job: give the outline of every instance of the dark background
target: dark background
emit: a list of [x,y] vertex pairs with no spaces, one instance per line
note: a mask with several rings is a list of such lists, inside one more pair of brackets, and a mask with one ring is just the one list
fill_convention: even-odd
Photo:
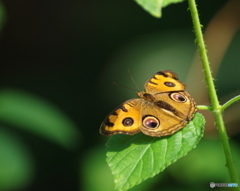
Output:
[[[125,100],[135,96],[131,91],[129,97],[118,92],[129,92],[129,90],[112,85],[114,81],[119,81],[121,85],[133,86],[131,81],[126,71],[130,68],[132,75],[137,74],[136,68],[142,68],[134,63],[120,63],[133,55],[133,47],[144,47],[144,43],[137,42],[139,39],[148,42],[149,37],[152,37],[150,41],[159,43],[152,45],[150,49],[159,46],[164,51],[164,43],[173,49],[182,49],[170,41],[187,37],[190,52],[186,52],[187,60],[186,66],[180,67],[176,57],[176,69],[171,65],[167,69],[159,63],[158,70],[171,69],[178,73],[179,67],[180,77],[184,82],[184,70],[190,66],[195,50],[194,38],[187,2],[173,5],[163,9],[161,19],[157,19],[151,16],[133,1],[126,0],[80,1],[55,1],[4,0],[5,16],[4,23],[0,33],[0,90],[11,89],[23,91],[47,101],[66,115],[75,125],[80,137],[73,149],[66,149],[35,133],[21,129],[16,125],[9,124],[3,120],[1,128],[7,130],[18,137],[28,150],[28,154],[33,162],[31,174],[20,186],[10,186],[4,190],[22,190],[26,191],[49,190],[97,190],[90,187],[97,183],[96,179],[111,177],[104,158],[105,153],[104,144],[108,139],[99,134],[99,126],[108,112]],[[206,26],[211,19],[226,1],[198,1],[202,25]],[[160,183],[154,183],[156,190],[163,190],[168,187],[175,188],[170,182],[175,180],[179,188],[190,189],[190,184],[174,179],[170,172],[164,172],[164,177]],[[140,76],[135,79],[141,88],[146,79],[158,69],[142,70]],[[219,82],[219,93],[224,96],[240,89],[231,86],[225,93]],[[215,180],[213,176],[204,187],[209,189],[208,183]],[[137,58],[144,56],[137,51],[135,56]],[[108,181],[112,187],[112,177]],[[161,44],[162,37],[166,40]],[[169,41],[165,39],[167,33]],[[221,147],[219,142],[216,147]],[[223,165],[217,168],[225,168]],[[105,175],[106,171],[110,175]],[[101,188],[101,182],[98,187]]]

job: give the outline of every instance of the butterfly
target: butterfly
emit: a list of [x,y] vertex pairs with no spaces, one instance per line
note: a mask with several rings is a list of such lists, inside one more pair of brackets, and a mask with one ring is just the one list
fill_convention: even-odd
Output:
[[119,106],[108,115],[101,124],[100,131],[101,134],[109,136],[116,134],[123,134],[132,135],[141,132],[149,136],[156,137],[167,136],[173,134],[184,127],[194,116],[194,114],[197,110],[195,101],[186,90],[186,85],[179,80],[177,74],[169,70],[165,70],[156,73],[152,77],[148,79],[144,86],[144,91],[136,93],[139,98],[134,98],[126,101]]

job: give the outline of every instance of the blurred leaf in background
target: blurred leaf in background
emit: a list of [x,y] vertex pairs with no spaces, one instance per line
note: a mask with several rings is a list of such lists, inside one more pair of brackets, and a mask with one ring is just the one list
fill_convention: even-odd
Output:
[[34,163],[29,151],[27,148],[19,138],[10,132],[6,130],[1,129],[3,127],[0,127],[0,189],[2,191],[12,190],[16,190],[24,188],[29,185],[33,178],[34,174]]
[[162,8],[163,8],[173,3],[179,3],[185,0],[135,0],[136,2],[137,3],[150,14],[155,17],[160,18],[162,15]]
[[105,149],[104,144],[100,147],[98,147],[90,149],[84,154],[82,161],[80,164],[80,177],[81,177],[83,181],[81,182],[80,180],[80,190],[89,191],[103,191],[101,190],[108,191],[112,191],[114,188],[113,176],[112,175],[110,169],[106,164],[106,153]]
[[162,0],[135,0],[140,6],[152,15],[158,18],[160,18],[162,15],[162,9],[161,11],[162,5]]
[[51,104],[40,98],[22,91],[16,90],[2,90],[0,93],[0,120],[8,124],[14,125],[18,128],[22,128],[26,130],[48,139],[66,148],[70,148],[76,145],[79,140],[79,133],[76,127],[67,116],[62,113],[61,111]]
[[[20,189],[28,186],[35,177],[35,166],[33,163],[32,154],[34,153],[28,151],[27,146],[23,146],[20,140],[16,137],[12,128],[10,128],[13,132],[7,131],[8,125],[38,136],[48,140],[66,149],[71,149],[79,145],[80,134],[77,128],[71,120],[55,106],[41,98],[20,90],[9,89],[0,91],[0,121],[6,125],[0,127],[0,189],[2,191],[16,189]],[[42,152],[43,155],[47,155],[49,147],[44,149],[46,150]],[[58,160],[58,156],[56,155],[54,160]],[[51,156],[45,156],[45,157],[50,159]],[[71,164],[64,164],[69,167]],[[59,165],[64,165],[61,161]],[[58,154],[56,150],[54,154]],[[23,142],[28,140],[22,140]]]

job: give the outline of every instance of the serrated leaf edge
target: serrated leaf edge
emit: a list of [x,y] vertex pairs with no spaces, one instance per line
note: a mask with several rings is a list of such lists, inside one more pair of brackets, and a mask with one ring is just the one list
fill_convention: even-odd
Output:
[[[153,173],[148,176],[150,177],[144,178],[138,178],[134,185],[127,185],[129,186],[125,189],[122,189],[127,181],[125,181],[123,185],[120,189],[116,187],[117,179],[114,179],[115,186],[115,190],[120,191],[124,191],[129,189],[139,184],[145,180],[146,180],[153,177],[161,172],[166,168],[177,161],[178,160],[187,155],[191,150],[195,149],[197,145],[200,141],[203,136],[203,134],[204,128],[202,128],[201,132],[200,136],[201,135],[196,143],[187,153],[183,154],[178,158],[175,158],[171,161],[165,165],[160,169],[156,172],[153,172]],[[194,124],[199,122],[199,120],[195,122],[192,119],[191,123],[192,122],[194,126],[198,126],[200,127],[204,126],[205,122],[205,120],[203,116],[201,114],[202,120],[200,121],[201,125],[196,125]],[[145,154],[149,147],[152,150],[151,146],[152,142],[156,139],[154,139],[148,144],[148,148],[144,151]],[[112,173],[114,176],[119,172],[114,172],[114,171],[111,167],[115,165],[110,165],[108,162],[109,167],[112,169]],[[183,136],[181,131],[181,141],[182,143]],[[164,160],[166,157],[167,150],[166,148],[166,152],[164,155]],[[178,154],[181,150],[182,146],[181,146],[178,152]],[[142,159],[143,154],[142,156],[138,158],[141,158],[140,160],[142,160]],[[120,161],[125,157],[122,157],[119,161]],[[135,167],[131,172],[130,174],[134,171]],[[108,161],[110,161],[112,160],[113,156],[112,155],[111,160]],[[134,166],[136,167],[138,164],[138,163]],[[135,149],[134,147],[131,151]],[[197,133],[197,129],[195,132]],[[142,173],[142,169],[141,167],[141,171]],[[117,154],[116,152],[114,155],[114,157],[116,153]],[[168,140],[166,139],[165,139],[166,141]],[[128,154],[130,152],[129,150]],[[188,123],[187,125],[189,125]],[[115,166],[117,166],[116,164]]]

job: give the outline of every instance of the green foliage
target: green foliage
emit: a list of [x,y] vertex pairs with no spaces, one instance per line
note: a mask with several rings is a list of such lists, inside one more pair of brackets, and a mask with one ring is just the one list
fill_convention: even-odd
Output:
[[161,17],[161,16],[162,0],[135,0],[142,8],[152,15],[159,18]]
[[177,3],[180,3],[186,0],[163,0],[162,7],[165,7],[169,5]]
[[22,142],[15,136],[14,136],[9,132],[5,131],[1,129],[0,132],[0,185],[0,189],[1,191],[10,190],[22,188],[26,186],[30,182],[32,178],[33,168],[33,162],[31,157]]
[[169,5],[174,3],[178,3],[183,1],[185,0],[135,0],[136,2],[137,3],[145,10],[150,14],[155,17],[160,18],[162,15],[162,8],[163,8]]
[[6,126],[1,126],[0,135],[0,190],[2,191],[23,188],[29,184],[32,179],[34,172],[34,165],[32,157],[26,146],[11,131],[3,130],[8,128],[8,125],[24,130],[39,136],[40,137],[45,138],[65,148],[69,149],[75,146],[79,137],[79,134],[76,127],[67,117],[51,104],[44,100],[22,91],[12,90],[2,90],[0,93],[0,119]]
[[[105,149],[102,144],[101,148],[97,146],[97,147],[93,149],[87,150],[89,151],[84,154],[84,156],[80,156],[82,162],[80,166],[80,172],[82,176],[83,180],[82,182],[81,180],[80,190],[89,191],[113,191],[114,189],[114,181],[113,177],[109,168],[106,164],[106,160]],[[160,176],[156,176],[153,178],[149,179],[145,181],[139,185],[135,186],[131,189],[128,191],[143,191],[150,190],[154,182],[161,180],[161,173]]]
[[80,186],[81,190],[88,191],[112,191],[114,187],[113,177],[112,176],[110,172],[110,170],[106,164],[105,157],[106,159],[105,152],[105,148],[102,146],[101,148],[97,147],[98,148],[87,150],[89,151],[84,154],[84,156],[80,156],[83,162],[80,167],[80,173],[82,174],[83,180],[83,181]]
[[8,124],[14,125],[19,128],[21,128],[53,141],[58,144],[67,148],[73,147],[77,142],[79,135],[75,126],[70,120],[55,107],[49,103],[39,98],[21,91],[11,90],[0,91],[0,120]]
[[[155,176],[144,181],[140,184],[128,190],[131,191],[148,191],[157,190],[158,186],[162,190],[195,190],[199,191],[206,190],[206,186],[208,186],[211,181],[216,182],[229,182],[229,177],[227,173],[227,168],[224,168],[225,163],[224,154],[221,147],[219,139],[209,138],[211,139],[202,138],[195,149],[190,152],[184,157],[179,160],[168,167],[162,172]],[[82,162],[80,170],[83,180],[81,183],[81,190],[88,191],[98,191],[102,190],[107,191],[113,191],[114,189],[113,177],[110,170],[106,164],[103,143],[101,147],[98,146],[90,150],[82,156],[80,156]],[[238,144],[232,141],[231,143],[233,154],[236,159],[240,158],[240,152]],[[240,161],[236,160],[236,168],[240,174]],[[170,186],[169,182],[173,183]]]
[[147,179],[154,176],[165,169],[168,166],[187,154],[191,150],[196,147],[197,144],[200,140],[203,135],[203,129],[205,121],[202,115],[198,113],[196,113],[192,121],[187,124],[184,128],[171,136],[163,137],[159,138],[147,136],[140,133],[133,136],[123,135],[115,135],[110,138],[107,144],[107,162],[111,169],[114,176],[115,182],[115,186],[116,190],[127,190]]

